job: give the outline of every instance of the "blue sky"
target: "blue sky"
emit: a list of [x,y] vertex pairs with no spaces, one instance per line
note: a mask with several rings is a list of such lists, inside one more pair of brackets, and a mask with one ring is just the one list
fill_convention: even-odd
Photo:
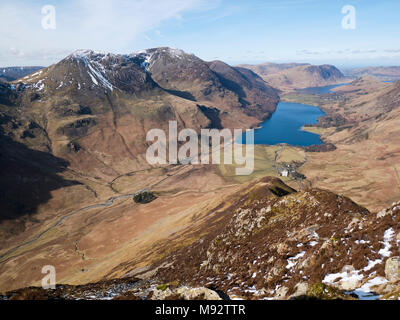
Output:
[[[127,53],[151,47],[168,46],[182,49],[195,54],[205,60],[221,60],[231,63],[291,62],[332,63],[342,67],[374,65],[400,65],[400,0],[248,0],[211,0],[68,0],[54,1],[2,0],[0,6],[0,66],[23,65],[50,65],[77,49],[90,49],[118,53]],[[56,11],[56,28],[44,30],[41,23],[44,16],[41,12],[43,5],[53,5]],[[346,5],[351,5],[355,7],[356,29],[342,29],[342,7]]]

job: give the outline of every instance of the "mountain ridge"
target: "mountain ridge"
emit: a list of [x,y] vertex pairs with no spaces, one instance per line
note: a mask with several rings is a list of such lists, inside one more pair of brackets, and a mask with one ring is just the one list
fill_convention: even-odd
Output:
[[339,69],[332,65],[325,64],[321,65],[316,65],[296,63],[285,63],[281,64],[265,63],[266,64],[254,65],[242,65],[242,67],[250,69],[261,77],[266,82],[273,87],[283,91],[291,91],[296,89],[300,89],[308,87],[312,87],[325,86],[345,82],[346,78]]

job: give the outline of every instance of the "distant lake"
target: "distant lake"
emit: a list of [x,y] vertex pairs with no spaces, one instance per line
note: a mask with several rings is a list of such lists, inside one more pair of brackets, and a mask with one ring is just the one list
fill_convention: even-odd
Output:
[[[260,124],[261,128],[254,130],[254,143],[259,144],[276,145],[274,144],[286,143],[295,146],[303,146],[318,145],[323,143],[321,140],[319,135],[300,130],[306,124],[316,124],[318,118],[326,114],[316,106],[306,105],[298,103],[280,102],[278,105],[276,110],[269,119]],[[242,143],[246,143],[245,136],[245,132],[242,137]]]
[[298,92],[312,94],[323,94],[331,92],[332,89],[338,87],[347,85],[350,83],[342,83],[344,84],[339,84],[327,86],[319,87],[311,87],[295,90]]

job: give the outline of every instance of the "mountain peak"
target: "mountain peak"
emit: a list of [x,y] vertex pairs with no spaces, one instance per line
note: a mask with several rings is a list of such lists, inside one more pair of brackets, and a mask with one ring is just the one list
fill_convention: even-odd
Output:
[[90,49],[79,49],[75,51],[69,56],[74,57],[88,57],[86,56],[93,54],[91,53],[95,53],[95,51]]
[[144,54],[161,53],[169,54],[175,56],[192,55],[194,54],[188,53],[187,53],[181,49],[169,47],[154,47],[156,48],[151,48],[143,50],[138,51],[133,54]]
[[142,68],[148,71],[156,60],[162,61],[162,64],[165,65],[172,62],[174,63],[179,61],[184,63],[187,62],[200,61],[200,59],[193,54],[187,53],[180,49],[167,47],[159,47],[155,48],[151,48],[135,52],[129,55],[132,58],[136,58],[140,60]]

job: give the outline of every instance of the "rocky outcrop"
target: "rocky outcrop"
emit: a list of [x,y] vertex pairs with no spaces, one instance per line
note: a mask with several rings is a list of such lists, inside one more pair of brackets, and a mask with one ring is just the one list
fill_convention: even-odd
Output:
[[127,278],[123,279],[107,280],[78,286],[68,285],[57,285],[55,289],[45,289],[37,287],[33,287],[25,288],[6,293],[5,295],[0,295],[0,300],[72,300],[80,299],[89,300],[189,300],[223,300],[218,293],[207,288],[201,287],[190,287],[172,283],[157,285],[153,283],[144,282],[134,278]]
[[[133,297],[128,293],[136,287],[139,280],[135,278],[126,278],[124,279],[106,280],[78,286],[68,285],[57,285],[55,289],[44,289],[40,287],[33,287],[25,288],[9,292],[4,295],[0,295],[0,300],[55,300],[53,299],[62,300],[75,300],[79,299],[92,300],[109,300],[118,297],[123,293],[127,293],[127,295]],[[138,296],[138,300],[142,297]]]
[[192,285],[209,286],[228,293],[232,297],[240,297],[250,299],[272,298],[281,299],[303,295],[305,291],[317,284],[321,284],[333,288],[348,298],[355,296],[361,298],[382,294],[389,290],[388,281],[385,277],[385,263],[389,258],[389,274],[395,279],[397,259],[390,257],[399,255],[399,242],[395,236],[400,230],[400,203],[395,204],[387,210],[385,215],[372,213],[343,196],[334,194],[328,191],[316,189],[276,196],[267,192],[261,193],[259,187],[266,183],[273,184],[277,182],[263,180],[252,186],[248,192],[235,195],[238,200],[232,210],[225,213],[224,227],[212,236],[206,236],[201,243],[196,243],[171,256],[172,267],[159,270],[159,276],[163,279],[186,281]]
[[182,287],[174,288],[170,289],[170,287],[157,289],[157,288],[150,293],[150,300],[170,300],[172,299],[177,300],[222,300],[218,294],[218,293],[212,290],[202,287],[196,288],[192,288],[185,286],[180,286]]
[[396,257],[391,257],[388,259],[387,260],[385,266],[385,273],[386,277],[389,281],[394,282],[400,281],[400,257],[398,256],[394,256]]

